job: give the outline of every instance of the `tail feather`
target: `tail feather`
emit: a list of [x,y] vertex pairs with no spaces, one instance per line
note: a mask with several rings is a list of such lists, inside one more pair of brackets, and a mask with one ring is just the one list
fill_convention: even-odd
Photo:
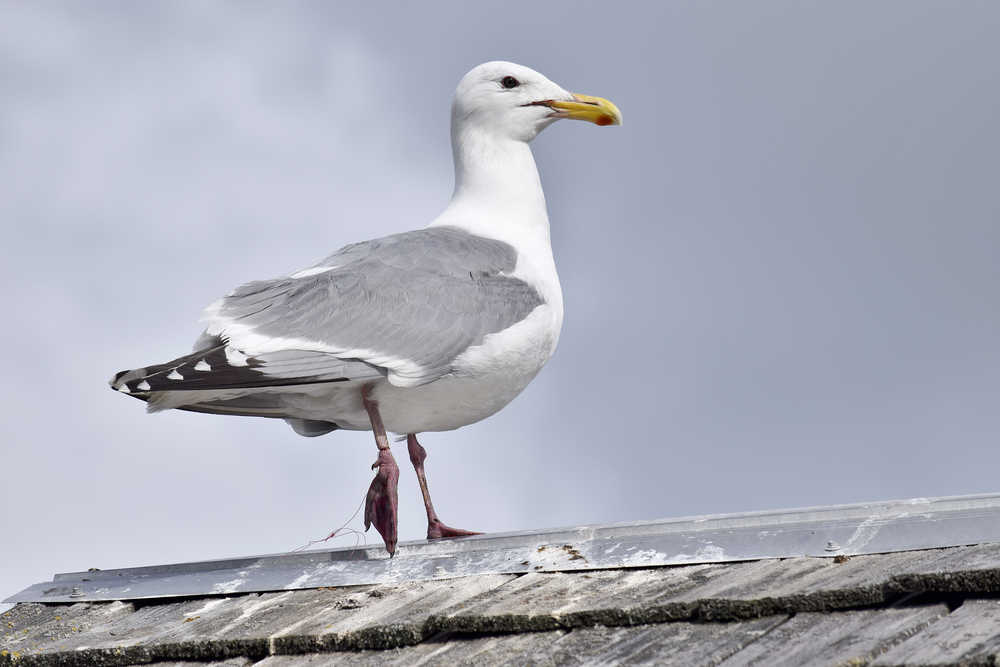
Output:
[[[333,422],[292,417],[288,412],[280,394],[256,394],[229,399],[214,400],[191,404],[176,406],[178,410],[209,414],[259,417],[284,419],[296,433],[305,437],[314,437],[326,434],[339,429],[339,425]],[[154,411],[161,408],[154,402],[157,397],[162,396],[165,392],[153,392],[144,394],[129,394],[135,397],[149,402],[150,408]]]

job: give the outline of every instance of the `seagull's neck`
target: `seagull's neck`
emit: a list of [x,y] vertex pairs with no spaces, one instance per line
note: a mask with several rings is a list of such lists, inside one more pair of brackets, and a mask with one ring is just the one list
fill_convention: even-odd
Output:
[[473,233],[506,241],[516,246],[541,244],[549,248],[549,224],[544,195],[535,162],[528,143],[512,139],[500,138],[471,127],[453,131],[452,141],[455,171],[455,190],[449,206],[431,225],[450,225],[459,226]]

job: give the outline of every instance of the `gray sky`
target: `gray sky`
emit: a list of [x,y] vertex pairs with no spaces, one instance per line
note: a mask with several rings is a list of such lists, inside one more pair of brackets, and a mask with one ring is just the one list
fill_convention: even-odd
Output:
[[[376,451],[369,433],[338,433],[307,441],[280,422],[171,412],[148,417],[140,403],[109,391],[104,382],[114,371],[166,360],[190,349],[201,308],[239,283],[301,268],[346,243],[423,226],[445,205],[453,187],[447,125],[450,97],[460,75],[483,60],[508,59],[536,68],[568,89],[611,98],[625,114],[622,129],[558,122],[533,144],[548,199],[567,312],[559,351],[535,382],[510,407],[483,423],[423,438],[436,506],[451,526],[494,531],[998,490],[1000,416],[1000,261],[1000,131],[1000,4],[900,1],[891,2],[625,3],[412,3],[405,9],[361,3],[0,3],[0,220],[4,234],[3,286],[10,318],[2,330],[3,384],[0,596],[60,572],[287,551],[344,524],[362,501]],[[416,483],[402,455],[400,538],[421,538],[426,527]]]

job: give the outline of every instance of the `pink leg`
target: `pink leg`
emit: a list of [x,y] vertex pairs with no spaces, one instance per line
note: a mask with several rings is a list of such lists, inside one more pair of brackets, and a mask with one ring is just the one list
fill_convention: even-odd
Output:
[[482,534],[459,529],[451,528],[440,521],[433,506],[430,495],[423,464],[426,457],[426,451],[419,443],[415,434],[408,434],[407,439],[409,458],[416,472],[423,497],[428,520],[428,526],[427,539],[432,539]]
[[370,387],[363,387],[362,392],[362,401],[370,419],[378,450],[378,458],[371,469],[379,469],[368,490],[365,508],[365,527],[366,531],[373,524],[383,538],[387,552],[393,557],[396,549],[397,539],[398,480],[399,472],[398,467],[391,453],[390,446],[378,408],[378,403],[369,397]]

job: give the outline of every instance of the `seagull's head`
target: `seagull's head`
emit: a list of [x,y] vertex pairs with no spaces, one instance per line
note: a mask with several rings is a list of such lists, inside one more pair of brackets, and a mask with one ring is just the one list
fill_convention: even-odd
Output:
[[621,113],[613,103],[603,98],[571,93],[541,74],[527,67],[504,61],[493,61],[476,66],[464,76],[457,87],[452,109],[453,130],[461,126],[473,125],[484,131],[519,141],[530,141],[543,129],[556,120],[563,118],[589,121],[599,125],[620,125],[622,121]]

